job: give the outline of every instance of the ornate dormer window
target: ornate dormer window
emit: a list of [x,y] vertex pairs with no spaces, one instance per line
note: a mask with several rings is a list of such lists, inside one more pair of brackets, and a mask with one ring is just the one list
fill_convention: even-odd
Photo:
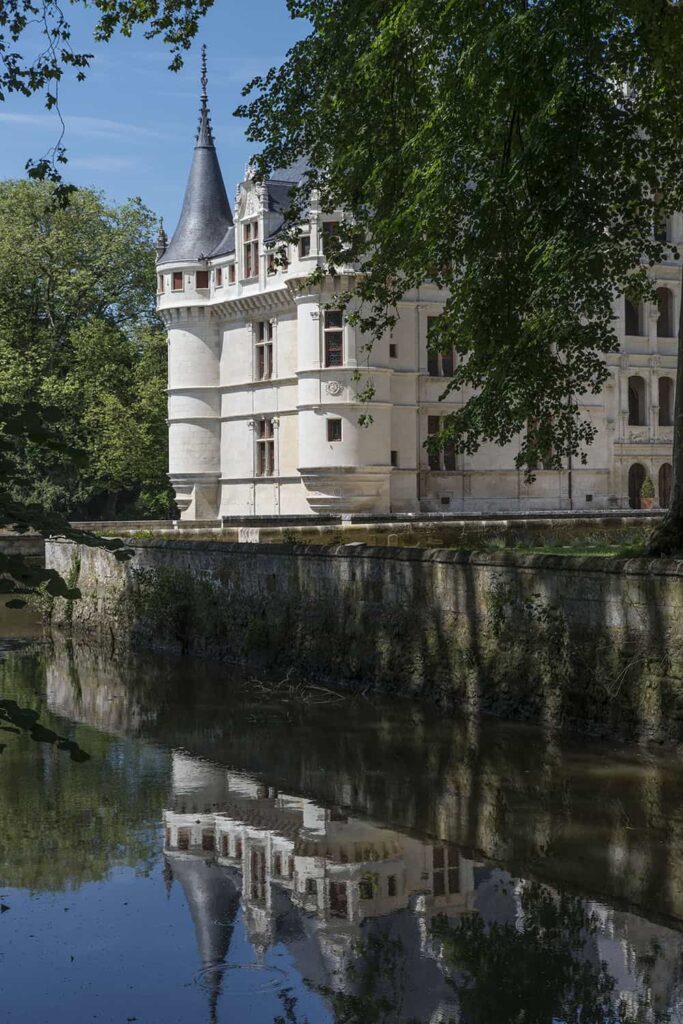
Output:
[[258,277],[258,258],[259,254],[258,223],[257,219],[243,223],[243,255],[244,277],[247,279]]

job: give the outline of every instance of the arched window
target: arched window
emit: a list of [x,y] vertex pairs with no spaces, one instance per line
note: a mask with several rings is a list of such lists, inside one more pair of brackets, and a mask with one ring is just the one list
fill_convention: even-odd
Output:
[[672,482],[672,468],[671,464],[665,463],[660,467],[658,477],[658,488],[659,506],[667,509],[670,503]]
[[641,489],[646,477],[646,470],[641,464],[635,463],[629,468],[628,477],[628,484],[629,506],[634,509],[641,509]]
[[645,416],[646,407],[645,398],[645,382],[643,378],[639,376],[633,376],[628,378],[628,424],[633,426],[640,425],[645,425],[646,421]]
[[641,336],[642,312],[642,304],[636,304],[626,297],[625,302],[625,334],[631,336]]
[[656,293],[659,312],[657,324],[657,337],[673,337],[674,333],[673,324],[673,296],[671,291],[667,288],[659,288]]
[[671,378],[667,377],[659,377],[658,384],[659,418],[658,422],[660,426],[671,426],[673,423],[673,382]]

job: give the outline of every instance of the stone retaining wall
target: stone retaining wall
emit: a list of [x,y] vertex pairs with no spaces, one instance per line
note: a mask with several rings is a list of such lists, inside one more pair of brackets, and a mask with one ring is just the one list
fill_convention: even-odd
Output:
[[403,696],[425,698],[468,713],[489,712],[505,717],[537,719],[554,728],[565,726],[642,741],[683,738],[683,562],[469,553],[458,551],[343,546],[322,548],[291,545],[233,544],[181,539],[134,541],[136,557],[122,564],[105,552],[53,541],[47,545],[47,561],[83,591],[80,602],[54,604],[54,622],[84,634],[105,635],[109,642],[198,654],[253,665],[270,674],[288,671],[360,688],[374,687]]

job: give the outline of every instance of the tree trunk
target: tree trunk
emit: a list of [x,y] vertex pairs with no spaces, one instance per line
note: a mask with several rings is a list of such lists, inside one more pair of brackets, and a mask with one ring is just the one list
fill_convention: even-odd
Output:
[[677,365],[675,393],[674,428],[672,462],[672,482],[669,508],[662,522],[655,527],[648,543],[647,554],[655,556],[667,556],[683,554],[683,265],[681,271],[681,292],[679,302]]

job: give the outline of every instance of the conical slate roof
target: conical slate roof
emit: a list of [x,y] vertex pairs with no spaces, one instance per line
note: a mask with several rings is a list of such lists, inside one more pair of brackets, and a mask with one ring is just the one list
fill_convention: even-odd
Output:
[[199,124],[193,158],[179,222],[168,246],[158,260],[159,265],[197,260],[209,256],[218,246],[225,237],[233,222],[231,211],[215,147],[208,107],[206,61],[206,47],[202,48],[202,89]]

